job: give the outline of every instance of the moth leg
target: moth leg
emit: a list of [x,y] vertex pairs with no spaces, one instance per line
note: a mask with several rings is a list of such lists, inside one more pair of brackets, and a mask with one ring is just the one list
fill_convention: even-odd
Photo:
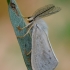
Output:
[[18,30],[22,30],[26,28],[28,28],[34,23],[29,23],[29,24],[21,28],[22,27],[18,26],[17,27]]
[[29,28],[27,32],[25,32],[27,33],[22,36],[17,36],[17,38],[24,38],[30,31],[33,26],[33,23]]
[[25,53],[27,56],[31,53],[31,49],[28,53],[25,49]]
[[22,29],[29,27],[27,26],[29,25],[25,26],[22,28],[19,26],[17,26],[17,29],[20,30],[24,30]]
[[31,54],[31,52],[30,50],[27,54],[27,55]]

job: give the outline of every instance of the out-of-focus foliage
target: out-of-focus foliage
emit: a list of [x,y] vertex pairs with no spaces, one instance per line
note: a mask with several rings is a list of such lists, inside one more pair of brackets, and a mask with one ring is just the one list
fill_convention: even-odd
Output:
[[63,33],[64,37],[68,38],[70,41],[70,20],[68,23],[67,21],[65,28],[64,27]]
[[7,0],[8,5],[10,2],[10,0]]
[[58,39],[61,43],[63,41],[64,42],[68,42],[66,44],[70,43],[70,21],[66,21],[68,22],[65,22],[65,26],[61,27],[59,27],[61,28],[57,30],[57,34],[56,35],[58,36],[55,36],[59,38]]
[[53,0],[54,2],[62,4],[70,4],[70,0]]

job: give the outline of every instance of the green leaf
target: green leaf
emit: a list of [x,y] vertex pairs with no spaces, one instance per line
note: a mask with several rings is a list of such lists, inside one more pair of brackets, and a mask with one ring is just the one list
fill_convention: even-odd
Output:
[[[20,26],[21,28],[25,26],[26,25],[23,18],[17,5],[15,1],[16,0],[10,0],[12,1],[8,0],[7,0],[9,5],[8,6],[9,13],[11,22],[15,33],[16,37],[19,36],[23,36],[27,31],[26,27],[24,30],[18,30],[17,26]],[[26,52],[30,52],[31,50],[31,45],[32,47],[31,42],[31,38],[29,34],[27,35],[23,38],[17,38],[18,42],[19,43],[22,54],[22,55],[24,59],[24,61],[26,65],[28,70],[32,70],[31,61],[31,53],[30,55],[26,55]]]

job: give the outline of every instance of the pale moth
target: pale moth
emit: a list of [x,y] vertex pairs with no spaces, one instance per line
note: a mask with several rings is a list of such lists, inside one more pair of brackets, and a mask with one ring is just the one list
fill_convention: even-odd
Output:
[[30,17],[28,17],[28,21],[31,23],[27,26],[25,27],[29,27],[29,30],[28,31],[23,37],[31,30],[32,30],[32,44],[31,57],[31,61],[32,69],[35,70],[54,70],[58,63],[58,61],[55,55],[49,40],[48,37],[48,29],[47,24],[40,18],[47,16],[48,16],[55,13],[60,11],[61,10],[60,7],[56,7],[52,4],[48,4],[50,5],[47,5],[39,9]]

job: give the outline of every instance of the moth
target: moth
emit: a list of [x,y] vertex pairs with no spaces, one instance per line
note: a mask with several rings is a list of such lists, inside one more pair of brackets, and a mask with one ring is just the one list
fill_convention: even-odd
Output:
[[48,16],[55,13],[60,11],[62,9],[60,7],[56,7],[52,4],[48,4],[50,5],[47,5],[37,10],[31,17],[27,17],[28,20],[30,24],[25,27],[29,27],[29,30],[23,37],[32,29],[32,44],[31,57],[31,61],[32,69],[35,70],[54,70],[58,63],[58,61],[55,55],[49,40],[48,35],[48,27],[46,23],[45,23],[43,19],[40,18],[47,16]]

